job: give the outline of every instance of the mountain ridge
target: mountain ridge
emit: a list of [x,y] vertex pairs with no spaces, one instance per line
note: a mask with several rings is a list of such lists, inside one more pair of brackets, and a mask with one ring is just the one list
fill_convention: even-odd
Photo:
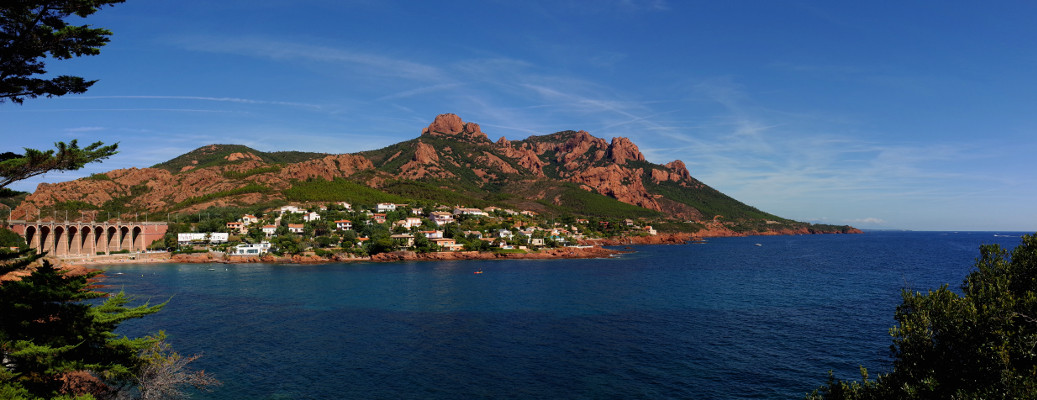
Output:
[[240,145],[207,145],[152,167],[115,170],[70,182],[43,184],[14,211],[14,216],[43,216],[48,209],[93,212],[103,210],[115,215],[131,213],[191,213],[214,207],[250,207],[291,202],[366,201],[388,198],[457,205],[514,207],[551,215],[581,215],[616,218],[630,217],[688,224],[688,231],[719,226],[736,232],[817,231],[850,232],[856,229],[846,226],[813,225],[781,218],[741,203],[694,178],[680,159],[664,164],[649,163],[634,142],[619,136],[607,141],[583,131],[563,131],[511,141],[503,137],[494,142],[473,122],[466,122],[454,114],[441,114],[422,130],[420,136],[379,149],[348,154],[293,152],[263,152]]

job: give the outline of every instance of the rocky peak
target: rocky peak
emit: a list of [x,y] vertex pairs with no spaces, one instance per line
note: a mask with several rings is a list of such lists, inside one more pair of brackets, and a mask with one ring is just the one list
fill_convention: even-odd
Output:
[[495,143],[500,147],[511,147],[511,143],[510,141],[506,139],[507,138],[503,136]]
[[642,161],[646,161],[643,155],[635,144],[627,138],[623,137],[614,137],[608,151],[610,158],[617,164],[625,164],[627,160]]
[[236,152],[228,155],[224,158],[228,161],[251,160],[258,161],[262,161],[262,159],[256,155],[250,152]]
[[439,157],[435,149],[430,145],[419,141],[412,160],[420,164],[431,164],[438,163]]
[[431,124],[422,131],[422,135],[450,137],[470,139],[478,141],[489,141],[487,135],[482,132],[478,124],[470,122],[466,123],[456,114],[448,113],[438,115]]
[[685,164],[680,160],[675,160],[671,162],[663,165],[668,169],[674,174],[678,175],[681,180],[690,180],[691,178],[690,174]]

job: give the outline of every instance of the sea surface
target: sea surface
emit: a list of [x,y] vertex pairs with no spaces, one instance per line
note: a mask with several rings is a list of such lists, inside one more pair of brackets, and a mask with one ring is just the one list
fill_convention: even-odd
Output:
[[362,263],[299,265],[150,264],[106,266],[105,285],[154,303],[170,300],[161,313],[123,324],[118,332],[133,336],[164,330],[175,348],[183,354],[203,354],[194,364],[225,383],[212,392],[195,394],[195,399],[779,399],[798,398],[826,382],[829,369],[839,378],[858,378],[861,364],[872,374],[889,370],[890,329],[902,289],[925,291],[947,283],[956,290],[972,267],[980,244],[1018,245],[1020,232],[869,232],[862,235],[824,235],[709,239],[705,244],[619,248],[634,251],[612,259]]

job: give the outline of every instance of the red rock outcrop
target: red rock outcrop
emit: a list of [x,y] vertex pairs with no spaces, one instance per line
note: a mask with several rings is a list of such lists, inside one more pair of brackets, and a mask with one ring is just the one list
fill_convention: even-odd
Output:
[[320,159],[302,162],[289,165],[282,169],[280,173],[281,177],[288,179],[297,179],[302,180],[310,178],[320,178],[326,180],[332,180],[336,178],[349,176],[359,171],[374,168],[371,161],[361,156],[346,154],[328,156]]
[[255,183],[271,188],[274,193],[270,195],[261,195],[254,193],[240,195],[230,198],[224,197],[192,205],[187,211],[205,208],[212,205],[223,206],[237,200],[246,204],[268,200],[270,196],[279,196],[276,192],[288,188],[292,180],[304,180],[312,177],[328,180],[349,176],[360,171],[373,168],[373,163],[361,156],[342,154],[288,165],[279,170],[250,176],[244,179],[229,178],[223,174],[230,171],[241,172],[268,165],[245,156],[236,164],[195,169],[175,175],[166,170],[153,168],[134,168],[115,170],[105,173],[109,179],[83,179],[53,184],[42,184],[20,204],[14,212],[15,216],[21,218],[30,217],[43,208],[70,201],[79,201],[98,206],[115,199],[127,199],[127,204],[146,211],[164,210],[193,198],[236,189]]
[[584,184],[604,195],[612,197],[622,202],[654,210],[660,210],[661,208],[654,196],[649,193],[644,186],[641,177],[644,169],[630,169],[621,167],[615,164],[611,164],[605,167],[594,167],[583,169],[567,180],[574,182]]
[[470,139],[477,141],[484,141],[489,142],[487,135],[482,132],[478,124],[474,123],[464,123],[460,117],[455,114],[449,113],[438,115],[431,124],[422,131],[422,135],[439,136],[446,136]]
[[434,147],[426,143],[418,142],[413,156],[410,161],[401,166],[399,176],[406,179],[420,179],[428,177],[447,178],[455,176],[440,166],[440,158]]
[[627,138],[623,137],[614,137],[608,149],[608,153],[612,161],[620,165],[625,164],[627,160],[641,161],[645,161],[645,158],[636,145]]

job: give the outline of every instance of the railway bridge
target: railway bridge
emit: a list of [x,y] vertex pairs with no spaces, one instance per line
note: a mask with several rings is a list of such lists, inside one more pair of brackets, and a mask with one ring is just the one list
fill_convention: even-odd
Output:
[[55,256],[88,256],[100,254],[109,254],[126,250],[131,252],[144,251],[153,242],[164,237],[168,227],[165,222],[131,222],[127,221],[111,222],[40,221],[10,220],[6,222],[8,228],[21,235],[29,246],[39,252],[46,252]]

